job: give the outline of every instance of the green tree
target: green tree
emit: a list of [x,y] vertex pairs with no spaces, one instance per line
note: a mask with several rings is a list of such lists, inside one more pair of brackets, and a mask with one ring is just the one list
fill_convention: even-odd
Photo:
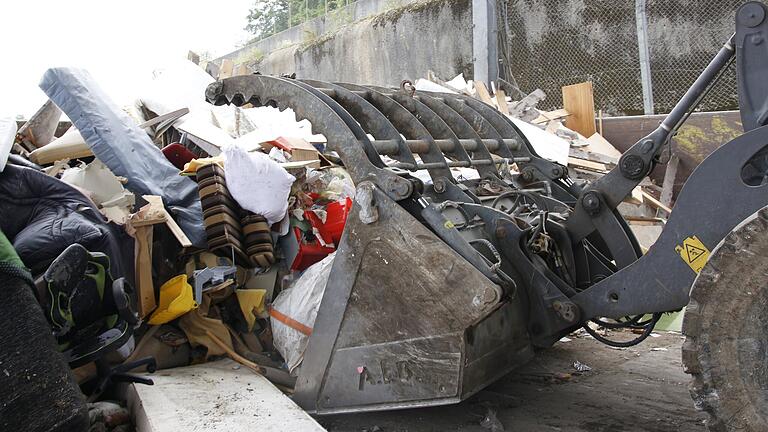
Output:
[[257,0],[249,11],[247,18],[248,23],[245,29],[255,36],[255,41],[302,23],[306,20],[321,16],[327,11],[334,10],[345,6],[354,0]]
[[254,35],[256,39],[260,39],[264,38],[289,27],[288,19],[289,19],[288,0],[258,0],[249,11],[247,18],[248,25],[244,29]]

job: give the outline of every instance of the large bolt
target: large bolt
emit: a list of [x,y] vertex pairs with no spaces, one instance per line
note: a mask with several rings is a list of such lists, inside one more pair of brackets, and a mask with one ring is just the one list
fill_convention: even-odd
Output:
[[442,177],[437,178],[433,183],[433,187],[436,193],[444,193],[446,189],[446,180]]
[[402,199],[406,198],[412,195],[413,190],[413,186],[411,182],[405,179],[398,177],[392,182],[392,189],[395,194]]
[[600,198],[598,193],[594,191],[591,191],[584,194],[582,198],[582,205],[587,212],[591,215],[597,214],[600,210],[601,204]]
[[522,180],[527,183],[532,182],[534,179],[534,174],[533,169],[529,168],[523,169],[520,175]]
[[752,28],[756,27],[764,21],[765,17],[765,11],[762,5],[755,3],[745,3],[737,12],[737,21],[746,26]]
[[642,157],[637,155],[629,154],[622,157],[619,162],[621,172],[626,178],[635,180],[644,177],[646,173],[646,165]]

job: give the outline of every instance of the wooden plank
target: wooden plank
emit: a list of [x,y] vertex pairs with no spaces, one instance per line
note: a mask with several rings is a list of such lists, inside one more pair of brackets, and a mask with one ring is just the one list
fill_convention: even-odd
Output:
[[589,146],[585,146],[587,147],[577,148],[571,147],[569,150],[569,156],[578,159],[588,160],[590,161],[602,163],[608,165],[616,165],[618,162],[618,158],[613,157],[604,155],[600,153],[596,153],[588,151]]
[[595,114],[592,82],[581,83],[562,87],[563,103],[563,107],[571,114],[566,120],[566,127],[580,133],[584,136],[589,137],[596,133],[595,122]]
[[666,167],[665,174],[659,201],[664,205],[670,208],[673,198],[673,194],[679,163],[679,158],[675,155],[673,155],[668,162]]
[[662,210],[670,215],[672,210],[657,199],[651,195],[644,191],[642,191],[643,201],[647,204],[657,209]]
[[165,224],[183,247],[191,247],[192,243],[191,242],[170,214],[165,208],[162,202],[162,198],[160,196],[148,195],[143,195],[143,198],[149,202],[153,206],[157,208],[161,208],[165,215]]
[[635,205],[643,205],[643,200],[642,191],[639,185],[632,190],[631,194],[624,199],[623,202]]
[[660,218],[637,216],[626,215],[624,218],[627,221],[632,225],[650,226],[655,225],[664,225],[666,220]]
[[534,124],[539,124],[548,123],[553,120],[563,119],[571,114],[565,109],[557,109],[559,110],[548,111],[550,112],[541,111],[539,116],[531,122]]
[[585,150],[592,152],[599,153],[612,157],[617,159],[621,157],[621,152],[617,150],[614,146],[598,133],[595,133],[586,140],[590,143]]
[[501,89],[498,89],[495,94],[498,110],[504,114],[508,116],[510,114],[505,92]]
[[157,306],[154,287],[152,277],[152,254],[153,232],[153,225],[136,227],[134,235],[135,239],[134,257],[135,273],[135,277],[138,295],[138,313],[141,318],[148,316]]
[[576,167],[599,172],[603,173],[608,171],[607,167],[605,164],[597,162],[569,157],[568,161],[568,165]]
[[484,82],[479,81],[475,81],[475,85],[476,93],[475,97],[479,99],[485,103],[489,105],[494,106],[494,104],[489,92]]
[[603,133],[603,112],[601,108],[599,111],[598,109],[598,132],[602,137]]

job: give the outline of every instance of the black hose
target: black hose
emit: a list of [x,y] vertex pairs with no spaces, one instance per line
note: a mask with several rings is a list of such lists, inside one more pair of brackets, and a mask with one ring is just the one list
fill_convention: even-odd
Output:
[[646,339],[652,332],[657,322],[658,322],[662,315],[661,313],[654,313],[652,318],[649,323],[645,326],[642,334],[636,338],[632,340],[624,342],[619,342],[608,339],[600,335],[587,324],[583,326],[586,332],[600,342],[609,346],[620,348],[625,348],[637,345]]

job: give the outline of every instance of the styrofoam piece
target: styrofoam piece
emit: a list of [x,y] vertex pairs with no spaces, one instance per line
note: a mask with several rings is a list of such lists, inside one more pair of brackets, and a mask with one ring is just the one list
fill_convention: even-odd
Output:
[[456,91],[443,86],[426,79],[420,79],[422,78],[416,80],[414,86],[417,91],[439,92],[442,93],[456,93]]
[[272,136],[271,140],[281,136],[291,138],[302,138],[308,142],[319,143],[328,141],[323,135],[312,133],[311,123],[306,120],[297,121],[295,115],[294,111],[289,108],[282,111],[272,107],[255,107],[241,110],[256,128],[267,136]]

